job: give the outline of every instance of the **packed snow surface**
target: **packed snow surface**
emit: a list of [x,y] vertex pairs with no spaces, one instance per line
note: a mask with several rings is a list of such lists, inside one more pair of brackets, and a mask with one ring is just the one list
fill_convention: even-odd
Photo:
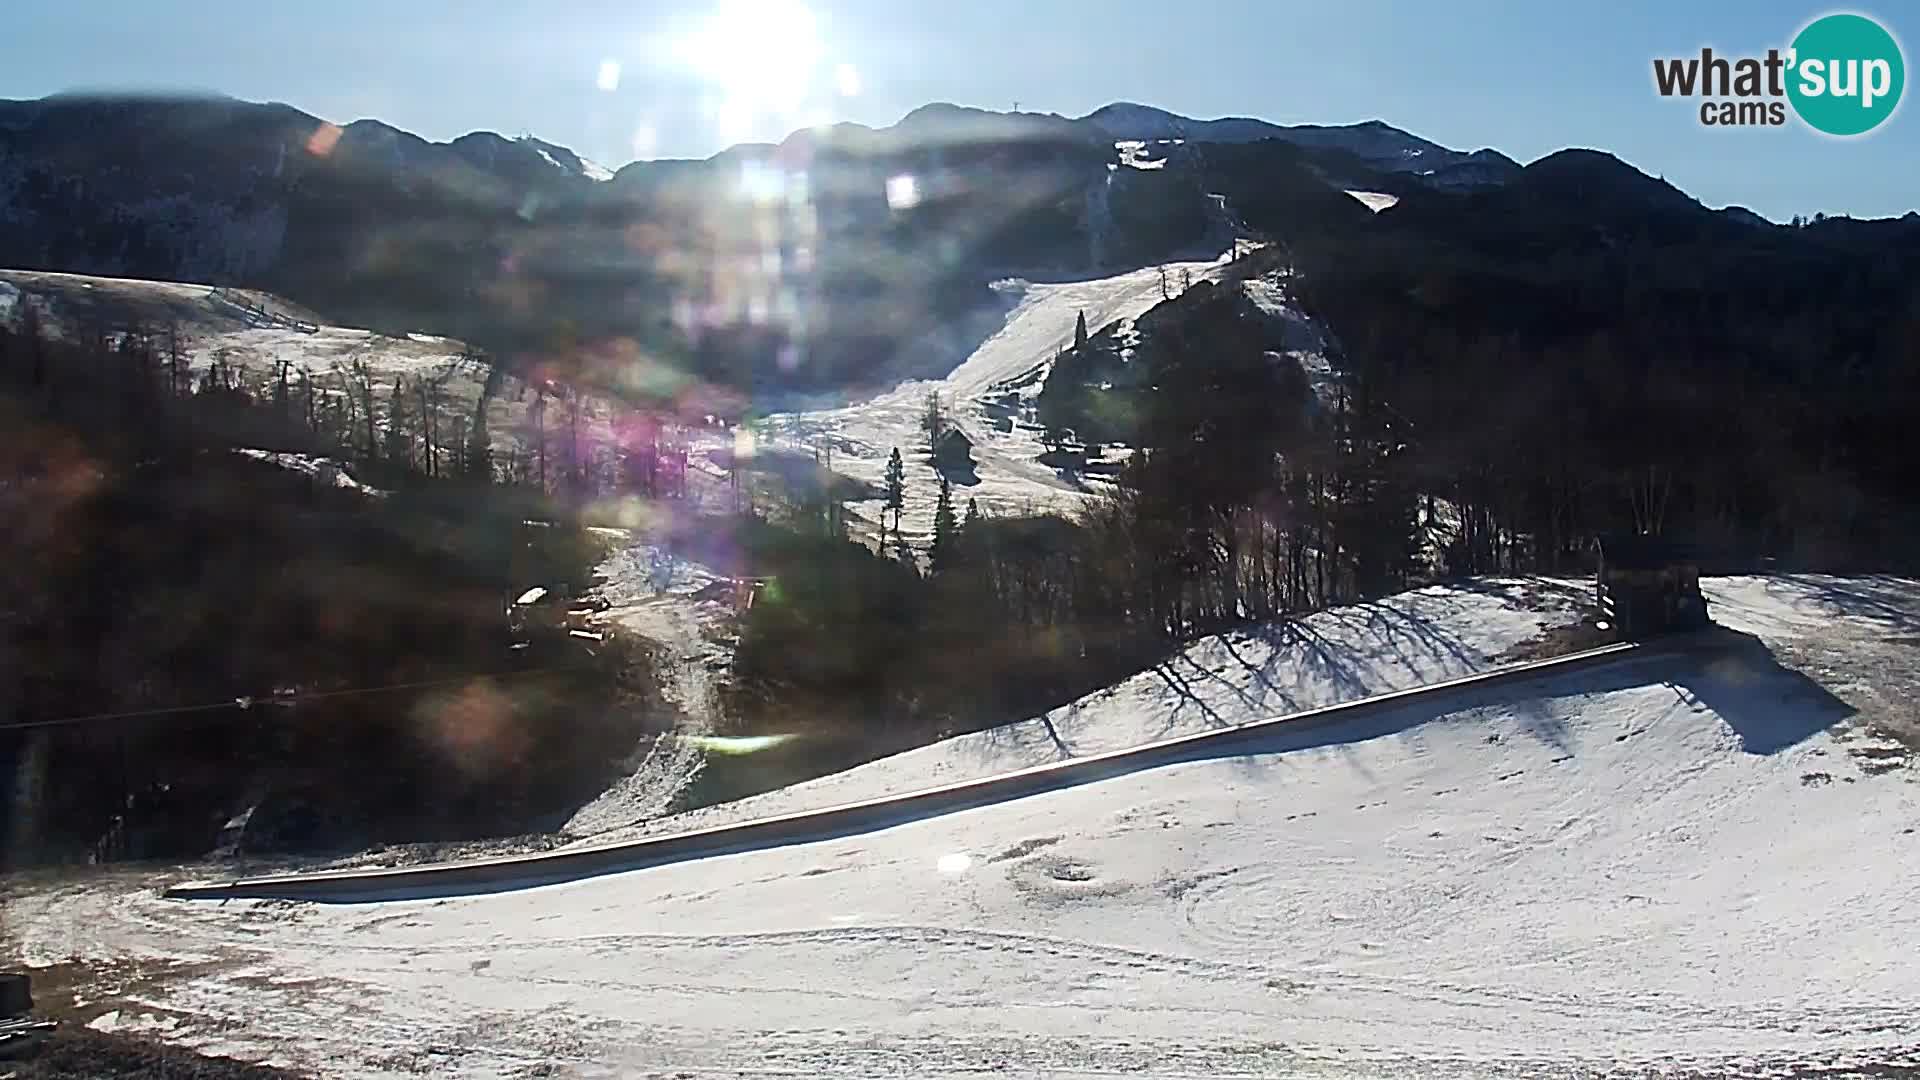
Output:
[[346,465],[334,459],[323,456],[244,448],[234,451],[241,456],[307,475],[328,486],[379,496],[386,495],[385,491],[363,484],[351,476]]
[[600,795],[574,812],[562,828],[562,834],[574,836],[602,834],[666,814],[704,766],[696,741],[713,730],[715,715],[715,676],[730,663],[730,651],[719,643],[734,612],[732,582],[698,561],[678,556],[664,548],[633,539],[626,530],[604,530],[617,544],[595,570],[607,579],[595,592],[610,606],[595,617],[599,625],[616,625],[657,645],[656,667],[665,697],[680,715],[679,730],[669,735],[645,737],[625,764],[624,774]]
[[[1760,642],[1663,655],[1421,702],[1359,720],[1275,731],[1254,746],[982,808],[826,839],[515,892],[388,903],[169,902],[110,878],[17,896],[5,916],[29,961],[108,964],[125,1001],[88,1000],[175,1040],[340,1075],[731,1075],[1374,1076],[1763,1075],[1914,1058],[1920,975],[1905,946],[1919,929],[1920,797],[1911,765],[1880,768],[1850,743],[1874,719],[1854,710],[1846,645],[1920,633],[1920,585],[1908,580],[1729,579],[1708,583],[1716,617]],[[1362,653],[1369,608],[1356,610],[1348,638],[1294,642],[1275,680],[1301,678],[1322,646],[1329,670],[1450,664],[1428,635],[1385,631]],[[1450,623],[1434,593],[1432,636],[1471,643],[1492,607],[1457,601]],[[1774,662],[1793,648],[1832,651],[1837,687]],[[1123,686],[1107,714],[1122,727],[1151,721]],[[1223,690],[1210,707],[1235,720],[1274,704],[1240,706]]]
[[1241,288],[1250,300],[1269,317],[1279,322],[1285,329],[1286,357],[1299,364],[1318,403],[1324,408],[1331,408],[1336,402],[1340,388],[1340,379],[1328,360],[1326,338],[1320,327],[1292,300],[1285,272],[1271,272],[1242,282]]
[[[1141,140],[1118,141],[1114,144],[1121,161],[1132,168],[1147,170],[1161,169],[1166,165],[1165,146],[1170,145],[1163,140],[1152,144]],[[1157,150],[1160,156],[1155,156]]]

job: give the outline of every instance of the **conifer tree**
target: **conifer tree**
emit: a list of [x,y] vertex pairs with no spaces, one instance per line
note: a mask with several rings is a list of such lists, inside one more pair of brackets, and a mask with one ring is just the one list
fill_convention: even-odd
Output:
[[[893,447],[885,471],[885,499],[882,510],[891,512],[893,516],[893,533],[898,534],[900,527],[900,518],[904,504],[904,465],[898,447]],[[883,542],[886,529],[883,517]]]
[[950,481],[942,474],[933,525],[933,536],[929,552],[930,571],[937,574],[950,565],[954,558],[957,527],[952,502]]

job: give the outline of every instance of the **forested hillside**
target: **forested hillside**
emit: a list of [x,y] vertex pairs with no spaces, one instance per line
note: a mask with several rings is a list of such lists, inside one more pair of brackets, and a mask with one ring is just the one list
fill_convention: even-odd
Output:
[[197,856],[215,844],[228,817],[249,811],[248,848],[314,848],[525,829],[563,816],[599,791],[641,734],[670,724],[645,647],[616,638],[586,643],[551,621],[509,625],[506,605],[530,583],[581,591],[600,548],[540,489],[504,483],[484,442],[435,447],[402,390],[357,404],[325,378],[251,379],[220,363],[192,372],[168,331],[46,333],[30,304],[18,328],[0,327],[0,451],[0,664],[0,790],[9,818],[0,860]]
[[1682,193],[1604,154],[1571,150],[1532,164],[1505,188],[1472,195],[1412,194],[1358,230],[1302,231],[1294,244],[1303,306],[1326,324],[1356,400],[1380,402],[1402,430],[1391,473],[1407,499],[1436,494],[1459,507],[1463,540],[1447,565],[1458,572],[1564,567],[1596,531],[1626,529],[1689,536],[1728,560],[1824,567],[1910,567],[1920,489],[1906,435],[1920,419],[1920,215],[1889,221],[1816,220],[1778,227],[1704,209]]

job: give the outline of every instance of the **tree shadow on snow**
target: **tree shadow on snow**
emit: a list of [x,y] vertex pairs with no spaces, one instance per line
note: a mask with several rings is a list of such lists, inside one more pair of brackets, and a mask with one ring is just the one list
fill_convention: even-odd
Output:
[[[1341,697],[1360,697],[1376,691],[1378,683],[1369,683],[1356,666],[1354,652],[1332,642],[1306,621],[1297,619],[1264,624],[1249,630],[1249,635],[1268,644],[1272,652],[1258,674],[1263,684],[1276,689],[1276,695],[1290,708],[1297,706],[1291,694],[1278,689],[1272,678],[1276,668],[1285,660],[1294,659],[1304,671],[1316,674],[1336,689]],[[1297,652],[1287,652],[1289,646],[1297,646]]]
[[[1026,749],[1041,751],[1058,761],[1069,760],[1082,754],[1072,742],[1079,722],[1078,702],[1069,704],[1027,720],[986,727],[967,734],[954,744],[976,762],[1004,761],[1011,751]],[[1062,735],[1061,726],[1067,727],[1067,735]]]
[[1769,592],[1781,592],[1794,589],[1847,615],[1860,616],[1885,621],[1904,632],[1920,631],[1920,609],[1916,609],[1916,589],[1912,581],[1889,576],[1838,578],[1825,578],[1806,575],[1784,575],[1769,584]]
[[1356,652],[1362,656],[1391,657],[1405,667],[1436,668],[1454,675],[1467,674],[1483,668],[1488,658],[1468,647],[1451,631],[1423,615],[1398,609],[1386,603],[1372,603],[1344,608],[1329,609],[1314,616],[1349,628],[1357,643]]

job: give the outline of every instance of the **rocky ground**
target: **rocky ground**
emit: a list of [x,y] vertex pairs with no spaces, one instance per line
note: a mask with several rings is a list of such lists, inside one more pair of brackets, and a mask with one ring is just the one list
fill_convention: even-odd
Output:
[[68,1024],[46,1039],[31,1056],[11,1061],[0,1061],[0,1080],[177,1080],[277,1080],[302,1074],[267,1066],[250,1064],[230,1058],[196,1053],[141,1035],[100,1032]]

